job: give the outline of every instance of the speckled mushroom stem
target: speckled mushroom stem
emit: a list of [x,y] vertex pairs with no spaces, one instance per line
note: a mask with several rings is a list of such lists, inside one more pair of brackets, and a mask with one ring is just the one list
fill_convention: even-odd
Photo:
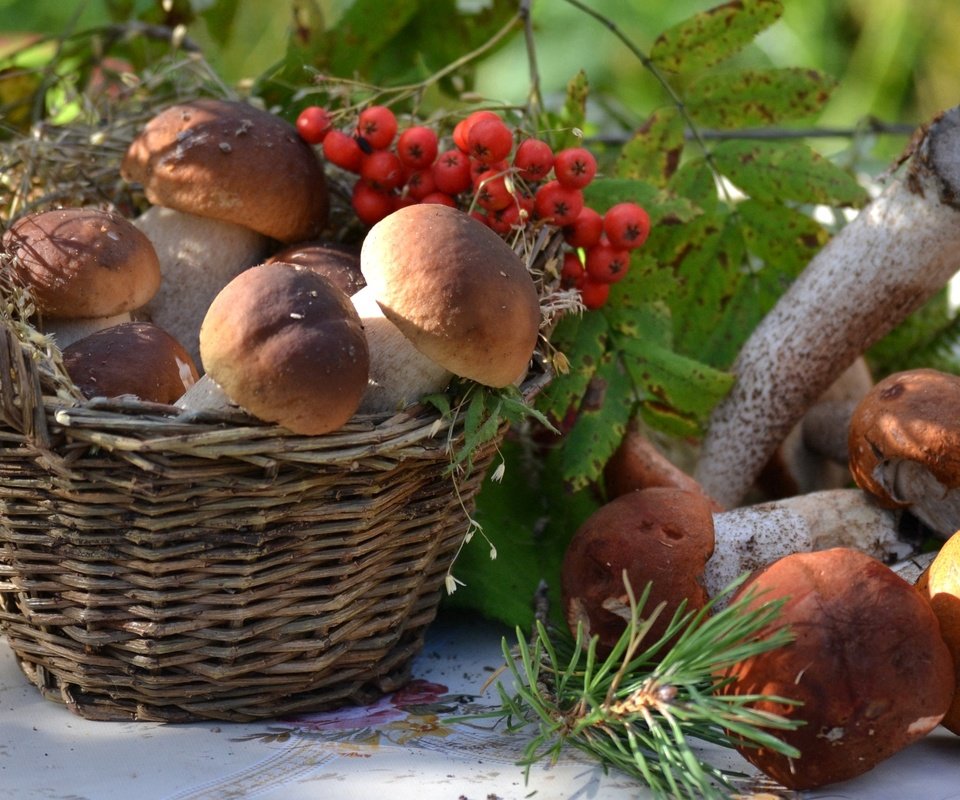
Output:
[[738,378],[731,392],[713,411],[694,474],[707,493],[726,508],[737,507],[778,445],[823,391],[862,353],[940,290],[957,270],[960,247],[960,108],[954,108],[934,120],[920,138],[904,167],[883,192],[821,250],[748,339],[732,367]]
[[780,500],[745,506],[713,514],[715,549],[705,568],[704,584],[709,596],[714,597],[740,575],[763,567],[777,559],[791,554],[840,547],[852,548],[887,563],[907,558],[915,548],[899,537],[896,512],[873,503],[861,490],[852,488],[818,491]]

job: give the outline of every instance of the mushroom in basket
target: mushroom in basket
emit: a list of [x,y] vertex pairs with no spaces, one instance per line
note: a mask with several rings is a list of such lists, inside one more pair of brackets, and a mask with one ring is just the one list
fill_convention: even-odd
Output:
[[121,165],[121,175],[127,181],[140,184],[153,206],[133,221],[152,239],[160,259],[164,282],[148,309],[151,319],[173,334],[198,361],[198,330],[209,303],[229,280],[264,258],[274,240],[289,244],[318,237],[327,222],[328,196],[322,164],[313,150],[287,121],[247,103],[205,98],[170,106],[157,114],[131,143]]
[[61,349],[74,341],[98,330],[131,319],[130,313],[144,306],[157,292],[161,279],[158,257],[149,239],[125,218],[113,212],[93,207],[75,207],[39,212],[21,217],[12,223],[2,236],[2,247],[7,265],[21,285],[27,288],[38,312],[38,329],[54,336]]

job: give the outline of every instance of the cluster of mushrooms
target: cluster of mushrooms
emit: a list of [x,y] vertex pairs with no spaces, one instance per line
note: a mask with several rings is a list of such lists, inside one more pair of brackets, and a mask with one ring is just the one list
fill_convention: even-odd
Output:
[[320,435],[340,428],[357,413],[391,414],[448,385],[454,374],[499,388],[524,377],[538,341],[541,318],[538,291],[525,264],[503,239],[461,211],[433,204],[403,208],[371,229],[359,247],[335,243],[329,233],[329,196],[322,160],[287,121],[246,103],[206,98],[169,106],[148,122],[131,143],[121,163],[121,179],[141,187],[151,207],[131,221],[113,211],[92,207],[61,208],[24,215],[10,224],[2,238],[3,266],[27,289],[36,309],[36,326],[60,347],[68,374],[86,398],[128,396],[199,412],[233,407],[302,435]]

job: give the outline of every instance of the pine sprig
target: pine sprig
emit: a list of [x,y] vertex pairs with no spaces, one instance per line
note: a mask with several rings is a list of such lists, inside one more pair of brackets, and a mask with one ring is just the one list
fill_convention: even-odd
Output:
[[792,705],[788,698],[721,694],[723,670],[739,661],[787,644],[791,638],[788,629],[774,625],[781,603],[773,601],[748,610],[751,592],[722,609],[716,604],[736,589],[744,578],[734,583],[700,612],[678,609],[661,639],[650,643],[646,640],[655,618],[664,611],[661,604],[644,617],[650,585],[637,600],[624,579],[630,600],[627,630],[607,657],[598,657],[595,638],[588,642],[581,627],[574,638],[564,630],[551,630],[538,620],[531,642],[526,640],[518,628],[516,645],[511,648],[504,639],[503,651],[514,685],[510,691],[498,682],[501,707],[487,716],[505,721],[508,731],[528,733],[531,737],[520,763],[528,773],[532,765],[545,760],[556,761],[565,747],[583,751],[606,767],[613,767],[642,781],[659,798],[724,798],[733,795],[746,776],[711,765],[695,750],[697,741],[731,748],[737,745],[764,747],[795,757],[798,753],[775,736],[775,731],[795,728],[799,723],[752,707],[759,699]]

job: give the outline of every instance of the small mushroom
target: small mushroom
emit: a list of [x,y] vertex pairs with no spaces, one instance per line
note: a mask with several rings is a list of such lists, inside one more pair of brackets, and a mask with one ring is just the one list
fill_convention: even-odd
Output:
[[121,164],[121,176],[129,182],[141,184],[152,207],[134,221],[153,242],[160,259],[163,284],[147,309],[151,320],[172,333],[199,363],[198,331],[207,308],[219,290],[242,271],[263,261],[274,239],[288,244],[317,237],[328,221],[328,193],[322,166],[314,151],[287,121],[246,103],[205,98],[170,106],[153,117],[131,143]]
[[541,316],[537,289],[525,264],[501,237],[463,211],[439,204],[418,204],[400,208],[373,226],[365,238],[361,250],[361,270],[368,286],[384,314],[420,352],[454,374],[493,387],[504,387],[524,377],[538,341]]
[[573,633],[581,623],[586,635],[598,637],[598,652],[609,652],[624,632],[630,611],[624,580],[624,573],[637,596],[651,583],[651,593],[641,615],[650,616],[661,602],[665,604],[646,637],[651,644],[664,635],[675,612],[683,605],[690,610],[703,609],[709,598],[703,579],[705,566],[715,547],[712,505],[702,493],[667,487],[657,487],[626,493],[605,504],[587,518],[575,533],[567,546],[561,568],[561,597],[566,620]]
[[761,694],[794,700],[799,706],[775,700],[749,703],[755,709],[804,722],[794,730],[776,732],[775,736],[800,751],[795,759],[762,746],[748,745],[737,748],[744,758],[785,787],[800,791],[854,778],[934,730],[949,707],[956,687],[953,661],[930,605],[913,586],[877,560],[853,549],[835,548],[811,553],[797,553],[778,560],[740,587],[737,597],[753,592],[746,608],[782,601],[773,626],[787,626],[793,638],[792,642],[738,663],[718,677],[726,681],[719,691],[745,697]]
[[878,382],[854,410],[849,430],[850,468],[856,484],[885,508],[906,509],[945,539],[960,529],[960,377],[931,369],[915,369],[892,374]]
[[198,371],[193,361],[180,344],[168,333],[154,324],[140,321],[131,321],[103,329],[71,344],[63,350],[64,368],[86,398],[131,395],[146,401],[173,405],[198,379]]
[[327,279],[311,270],[282,263],[254,266],[233,279],[213,300],[200,328],[200,350],[207,373],[235,404],[259,419],[283,426],[297,434],[314,435],[330,432],[344,425],[356,411],[367,385],[369,359],[367,344],[361,322],[348,297]]
[[145,305],[157,292],[161,278],[158,257],[149,239],[127,220],[114,212],[92,207],[75,207],[29,214],[14,221],[1,237],[4,257],[19,282],[28,289],[37,309],[39,329],[54,336],[61,349],[94,331],[131,319],[130,313]]

